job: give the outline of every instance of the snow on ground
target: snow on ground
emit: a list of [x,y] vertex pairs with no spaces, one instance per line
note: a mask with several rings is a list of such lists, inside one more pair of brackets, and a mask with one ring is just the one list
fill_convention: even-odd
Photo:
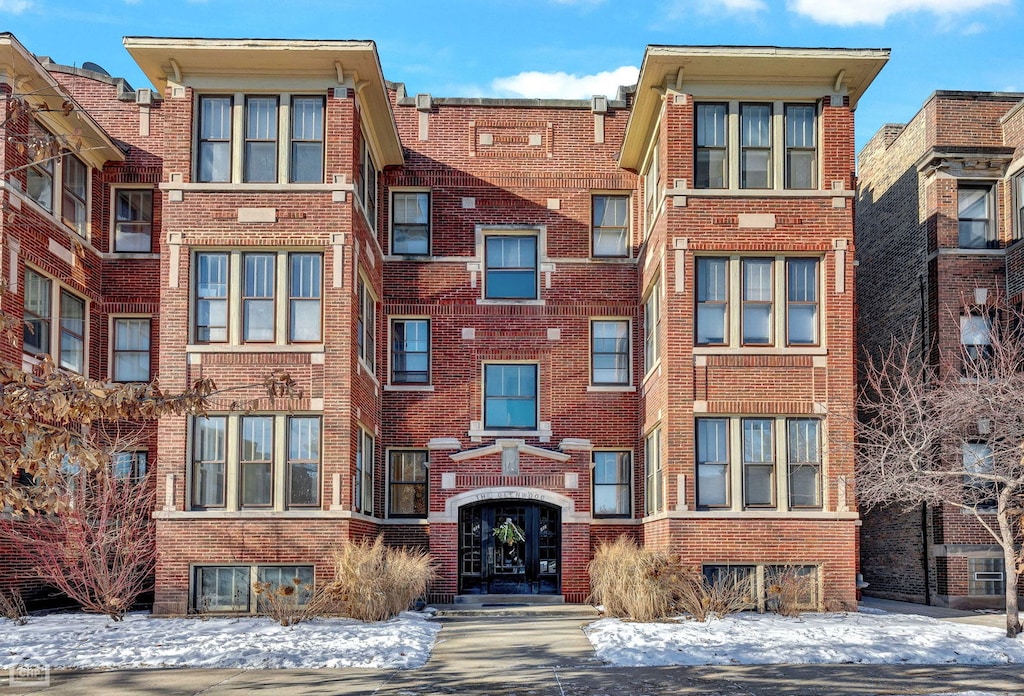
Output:
[[1003,629],[940,621],[919,615],[863,613],[807,614],[792,619],[772,614],[743,613],[704,623],[682,619],[674,623],[635,623],[603,618],[584,629],[599,658],[616,666],[730,664],[834,663],[899,664],[1024,664],[1024,640],[1006,638]]
[[321,667],[412,668],[424,665],[441,626],[421,614],[406,612],[391,621],[369,624],[347,619],[320,619],[285,628],[267,618],[156,619],[144,614],[130,614],[120,623],[101,616],[70,613],[33,617],[26,625],[17,627],[5,621],[0,629],[0,672],[25,659],[37,659],[51,668],[83,668],[199,667],[204,668],[317,668]]

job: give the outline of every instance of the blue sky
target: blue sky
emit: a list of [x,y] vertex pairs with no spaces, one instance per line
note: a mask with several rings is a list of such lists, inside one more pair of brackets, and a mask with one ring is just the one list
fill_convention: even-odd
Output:
[[510,96],[584,98],[596,93],[614,94],[616,85],[634,81],[646,44],[721,44],[892,48],[892,59],[860,103],[857,114],[857,149],[884,123],[908,121],[931,92],[938,89],[1024,91],[1024,60],[1017,45],[1024,25],[1020,0],[319,0],[0,0],[0,30],[13,32],[31,51],[71,66],[93,61],[137,87],[148,84],[121,45],[123,35],[156,36],[375,39],[386,78],[405,83],[410,93],[428,92],[436,96]]

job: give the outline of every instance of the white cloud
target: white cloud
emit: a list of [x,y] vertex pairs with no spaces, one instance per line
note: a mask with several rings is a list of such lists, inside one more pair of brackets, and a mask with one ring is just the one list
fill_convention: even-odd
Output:
[[0,12],[14,14],[20,14],[32,6],[32,2],[29,0],[0,0]]
[[763,0],[711,0],[703,3],[705,11],[712,12],[719,5],[728,12],[750,12],[763,10],[768,8]]
[[855,3],[848,0],[788,0],[787,5],[790,10],[806,16],[819,23],[846,26],[859,24],[882,25],[893,15],[912,12],[929,12],[942,16],[967,13],[987,7],[1008,5],[1010,0],[859,0]]
[[579,75],[562,72],[549,72],[529,71],[506,77],[497,78],[492,81],[491,90],[499,96],[505,96],[529,98],[564,99],[586,99],[598,94],[614,97],[619,86],[635,84],[640,70],[632,66],[623,66],[610,71],[605,71],[590,75]]

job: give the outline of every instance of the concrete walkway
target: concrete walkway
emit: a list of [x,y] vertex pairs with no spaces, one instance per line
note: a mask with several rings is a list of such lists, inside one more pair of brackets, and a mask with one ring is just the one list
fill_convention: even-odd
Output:
[[[611,668],[597,662],[581,629],[594,618],[569,612],[541,611],[524,616],[502,616],[500,611],[484,615],[439,617],[444,625],[430,660],[421,669],[402,671],[360,670],[134,670],[90,673],[72,672],[53,674],[49,688],[21,690],[0,687],[0,696],[31,694],[70,696],[104,694],[238,696],[245,694],[361,694],[387,696],[433,696],[441,694],[463,694],[503,696],[661,696],[691,694],[713,695],[850,696],[978,691],[1024,694],[1024,669],[1020,666],[799,665]],[[0,674],[0,685],[6,684],[5,675]]]

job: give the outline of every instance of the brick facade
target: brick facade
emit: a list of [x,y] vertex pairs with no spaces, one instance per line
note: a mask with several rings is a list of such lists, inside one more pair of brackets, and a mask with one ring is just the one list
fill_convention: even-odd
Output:
[[[857,298],[859,339],[866,358],[887,347],[892,337],[905,339],[915,335],[928,360],[959,353],[961,308],[979,303],[976,288],[989,294],[983,305],[997,298],[1020,299],[1022,283],[1019,205],[1022,197],[1012,189],[1021,168],[1021,94],[943,91],[934,93],[908,123],[885,125],[860,152],[857,218]],[[971,559],[1001,559],[1001,550],[974,518],[947,505],[923,510],[877,509],[866,513],[861,534],[863,576],[871,585],[865,592],[884,597],[959,607],[1002,606],[1002,595],[970,594],[967,580]],[[988,238],[982,241],[959,237],[959,193],[972,188],[988,192]]]
[[[741,566],[760,579],[769,566],[807,566],[818,580],[817,605],[837,608],[855,602],[858,521],[852,455],[823,447],[829,437],[848,439],[855,392],[853,108],[888,56],[884,51],[779,48],[776,56],[742,49],[649,48],[639,83],[608,100],[547,102],[413,97],[383,78],[370,42],[249,42],[129,38],[125,44],[158,89],[150,105],[116,93],[117,82],[55,67],[55,74],[127,149],[126,160],[93,172],[93,245],[109,248],[110,186],[128,183],[153,186],[153,253],[132,257],[99,253],[82,289],[102,309],[91,312],[90,374],[104,375],[109,312],[153,315],[152,363],[164,389],[178,390],[203,377],[235,391],[206,418],[165,417],[149,447],[158,485],[156,614],[184,613],[227,598],[216,583],[238,569],[311,566],[317,582],[330,579],[332,549],[343,540],[383,536],[387,544],[428,549],[439,565],[431,599],[447,602],[460,593],[548,592],[579,603],[590,593],[586,567],[597,545],[621,535],[679,555],[689,566]],[[323,182],[292,183],[296,99],[322,97]],[[731,184],[715,190],[698,183],[698,108],[724,104],[730,137],[722,149]],[[739,187],[741,110],[756,102],[770,137],[763,188]],[[275,115],[276,180],[248,182],[249,146],[261,138],[246,126],[251,101]],[[698,338],[703,262],[725,268],[724,341]],[[296,256],[320,269],[312,291],[321,313],[317,340],[292,340],[302,290],[291,264]],[[767,274],[759,301],[769,326],[765,341],[743,342],[747,263]],[[810,183],[790,185],[788,125],[805,113]],[[501,547],[490,534],[503,515],[516,515],[531,536],[520,550]],[[269,401],[251,384],[277,370],[289,372],[302,393]],[[246,341],[245,312],[262,299],[274,317],[267,342]],[[269,459],[265,507],[253,507],[243,478],[262,461]],[[38,253],[26,231],[21,254],[61,278],[76,274]],[[626,203],[613,231],[595,230],[595,205]],[[218,136],[197,126],[223,105],[231,132]],[[257,262],[276,268],[272,291],[246,280]],[[199,174],[220,152],[231,161],[222,182]],[[697,440],[704,427],[723,434],[716,461]],[[609,483],[595,462],[614,456],[627,473]],[[614,356],[611,385],[600,374],[595,345]],[[315,453],[291,429],[318,422]],[[275,433],[262,450],[249,429],[256,421]],[[595,509],[595,485],[615,485],[613,497]],[[594,343],[597,329],[621,332],[618,342]],[[299,493],[311,459],[313,500]],[[394,477],[410,461],[423,482]],[[231,411],[235,399],[258,399],[248,412]],[[227,326],[221,329],[211,308],[223,305]],[[755,463],[765,487],[753,493]],[[619,253],[603,255],[596,246],[611,243]],[[207,276],[221,262],[227,278]],[[426,341],[410,340],[411,321]],[[410,380],[410,364],[427,365]]]

